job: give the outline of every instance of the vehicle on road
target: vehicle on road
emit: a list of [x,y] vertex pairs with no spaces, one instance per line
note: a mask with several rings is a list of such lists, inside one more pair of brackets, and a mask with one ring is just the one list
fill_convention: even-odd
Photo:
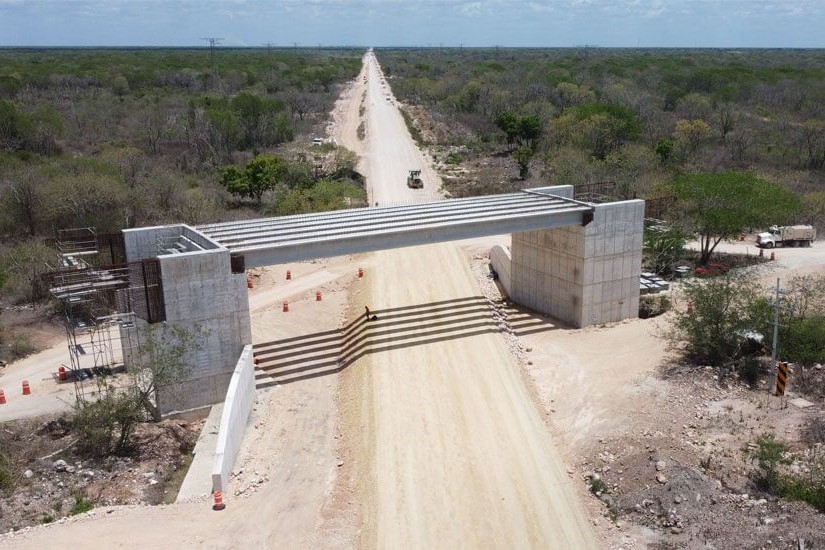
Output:
[[757,246],[765,248],[773,248],[779,246],[804,246],[809,247],[816,237],[816,229],[809,225],[796,225],[792,226],[771,226],[767,232],[758,233],[756,242]]
[[407,186],[414,189],[419,189],[423,188],[423,182],[421,178],[421,170],[410,170],[407,179]]

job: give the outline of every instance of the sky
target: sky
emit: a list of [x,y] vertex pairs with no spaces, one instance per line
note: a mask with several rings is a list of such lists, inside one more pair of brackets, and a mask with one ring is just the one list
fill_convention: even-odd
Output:
[[357,0],[0,0],[0,46],[205,46],[204,37],[222,37],[221,45],[256,47],[269,43],[280,46],[365,46],[566,47],[588,45],[607,47],[696,47],[757,48],[762,47],[825,48],[825,0]]

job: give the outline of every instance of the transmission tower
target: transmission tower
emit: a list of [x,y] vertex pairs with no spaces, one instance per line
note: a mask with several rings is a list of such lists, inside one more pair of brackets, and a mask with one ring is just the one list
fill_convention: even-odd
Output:
[[273,58],[272,54],[275,44],[271,42],[267,42],[262,45],[267,47],[269,62],[269,77],[272,81],[273,71]]
[[214,62],[215,49],[220,43],[225,38],[213,37],[202,37],[201,40],[208,41],[210,50],[210,61],[212,66],[213,72],[215,68]]

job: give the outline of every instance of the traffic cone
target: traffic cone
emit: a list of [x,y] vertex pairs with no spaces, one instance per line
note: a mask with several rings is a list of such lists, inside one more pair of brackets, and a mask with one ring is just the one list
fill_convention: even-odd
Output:
[[254,285],[251,277],[249,275],[247,278],[247,288],[250,289],[254,288]]
[[283,303],[282,310],[284,312],[288,312],[289,310],[288,300],[287,302],[286,299]]
[[361,278],[363,277],[364,273],[364,269],[359,267],[358,270],[358,277]]
[[776,252],[771,252],[770,257],[770,261],[775,261],[776,258],[775,253]]
[[65,366],[61,366],[58,371],[58,380],[61,381],[66,381],[67,379],[67,375]]
[[223,502],[222,495],[222,491],[216,491],[213,493],[214,499],[214,503],[212,509],[216,511],[224,510],[226,506]]
[[5,404],[6,404],[6,399],[4,391],[1,388],[0,391],[0,405]]
[[25,395],[30,395],[31,393],[31,389],[28,380],[23,380],[22,383],[22,394]]
[[292,276],[291,272],[292,271],[288,270],[286,272],[286,280],[291,280]]
[[322,298],[321,291],[317,291],[316,294],[316,301],[322,301]]

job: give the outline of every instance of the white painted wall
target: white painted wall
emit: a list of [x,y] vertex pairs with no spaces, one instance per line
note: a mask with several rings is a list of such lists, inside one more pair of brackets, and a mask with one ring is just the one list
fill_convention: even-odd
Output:
[[234,466],[243,437],[249,416],[256,398],[252,345],[246,345],[243,349],[232,376],[227,392],[222,414],[215,452],[215,459],[212,476],[213,484],[213,491],[224,491],[227,486],[228,478]]

